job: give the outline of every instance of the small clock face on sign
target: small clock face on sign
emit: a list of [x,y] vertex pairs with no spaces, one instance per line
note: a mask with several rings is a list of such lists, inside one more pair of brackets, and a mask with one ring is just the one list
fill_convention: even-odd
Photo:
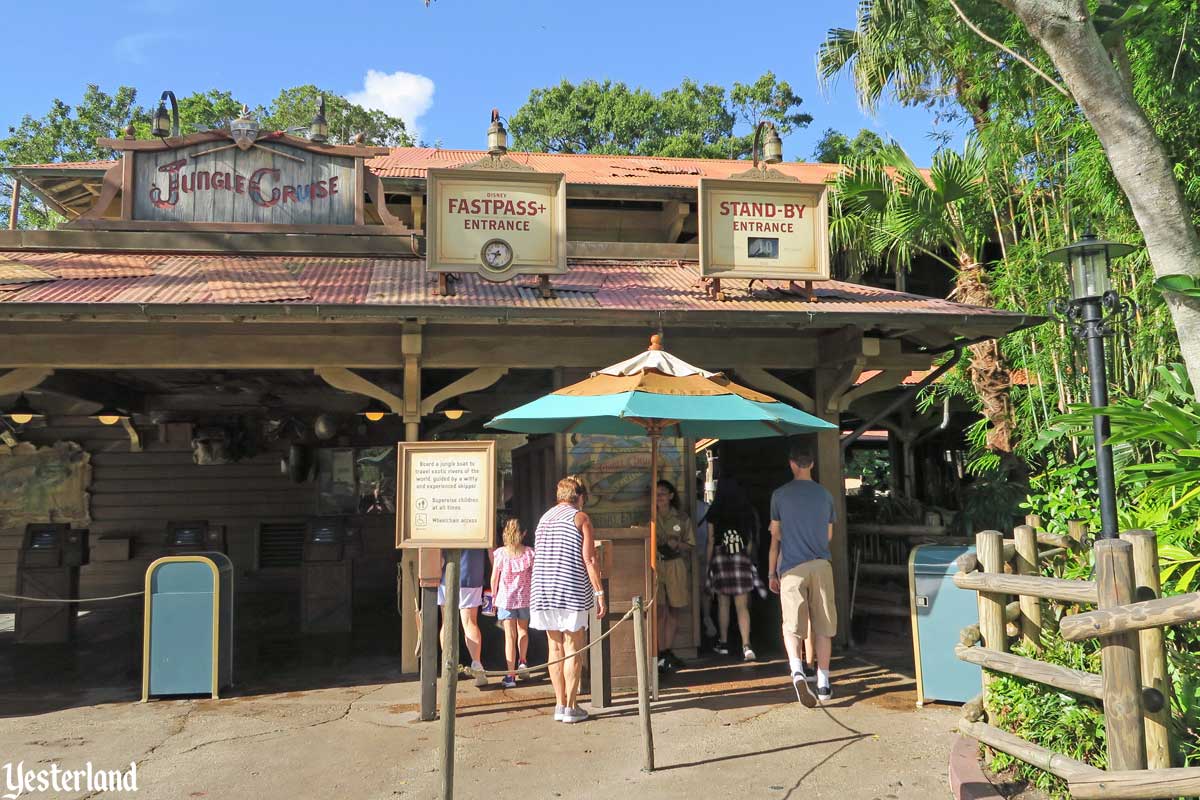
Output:
[[504,270],[510,266],[513,260],[513,252],[511,246],[505,241],[501,239],[491,239],[484,244],[481,251],[481,259],[484,266],[489,270],[498,272]]

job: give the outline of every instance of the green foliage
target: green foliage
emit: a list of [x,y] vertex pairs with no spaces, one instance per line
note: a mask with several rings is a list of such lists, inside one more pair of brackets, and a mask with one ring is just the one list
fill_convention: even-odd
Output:
[[[88,84],[78,105],[72,106],[56,98],[45,115],[36,118],[26,114],[17,125],[9,127],[7,136],[0,140],[0,165],[98,160],[113,158],[114,152],[95,143],[98,137],[112,138],[119,134],[137,112],[135,89],[121,86],[114,94],[108,94],[94,84]],[[20,218],[23,227],[49,227],[63,219],[46,207],[30,192],[24,192],[21,199]],[[11,201],[12,177],[0,172],[0,215],[6,218]]]
[[[1029,741],[1074,759],[1101,768],[1106,766],[1104,714],[1096,702],[1005,674],[997,674],[988,691],[988,704],[997,714],[992,723]],[[1023,645],[1014,646],[1014,652],[1049,663],[1094,673],[1101,672],[1097,639],[1071,644],[1053,635],[1046,635],[1040,652],[1026,650]],[[998,751],[992,759],[991,768],[998,772],[1015,767],[1018,775],[1055,798],[1069,798],[1066,784],[1052,775]]]
[[[787,83],[769,71],[750,84],[735,83],[728,93],[723,87],[684,80],[681,85],[658,94],[620,82],[588,80],[575,84],[565,81],[556,86],[533,90],[526,102],[509,119],[514,149],[544,152],[622,154],[677,157],[740,158],[750,155],[754,126],[761,120],[771,120],[782,137],[811,123],[811,116],[799,110],[802,102]],[[734,133],[740,122],[750,126],[750,133]]]
[[368,109],[350,102],[340,95],[309,84],[282,90],[260,114],[260,119],[264,127],[277,130],[299,130],[306,131],[317,110],[322,96],[326,99],[326,119],[329,125],[330,141],[334,143],[348,143],[360,132],[369,144],[388,146],[410,146],[414,143],[403,120],[378,110]]

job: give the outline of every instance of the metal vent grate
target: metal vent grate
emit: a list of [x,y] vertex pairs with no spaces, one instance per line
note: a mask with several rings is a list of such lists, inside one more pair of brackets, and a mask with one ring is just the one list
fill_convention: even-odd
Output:
[[267,523],[260,526],[258,542],[258,564],[260,569],[299,566],[302,561],[303,546],[306,527],[304,523]]

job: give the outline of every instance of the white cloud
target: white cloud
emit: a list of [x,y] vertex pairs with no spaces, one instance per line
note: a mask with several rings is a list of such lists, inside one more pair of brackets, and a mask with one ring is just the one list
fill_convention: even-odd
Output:
[[401,71],[386,73],[371,69],[365,75],[363,90],[346,95],[349,101],[369,109],[375,109],[403,119],[410,134],[416,139],[419,134],[419,125],[417,121],[432,105],[435,87],[433,81],[425,76]]

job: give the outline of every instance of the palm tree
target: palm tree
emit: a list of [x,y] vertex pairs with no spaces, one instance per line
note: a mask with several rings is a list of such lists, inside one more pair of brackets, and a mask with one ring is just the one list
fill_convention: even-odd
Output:
[[[952,299],[972,305],[991,307],[995,305],[986,277],[982,253],[991,228],[986,209],[985,158],[975,138],[969,137],[961,154],[949,149],[938,151],[928,172],[920,170],[900,146],[892,142],[874,156],[860,160],[838,175],[834,187],[831,232],[835,249],[852,250],[859,259],[903,269],[919,254],[945,265],[956,276]],[[986,442],[987,450],[1005,457],[1012,453],[1014,436],[1010,393],[1011,377],[999,344],[995,339],[970,345],[970,377],[989,425]]]

